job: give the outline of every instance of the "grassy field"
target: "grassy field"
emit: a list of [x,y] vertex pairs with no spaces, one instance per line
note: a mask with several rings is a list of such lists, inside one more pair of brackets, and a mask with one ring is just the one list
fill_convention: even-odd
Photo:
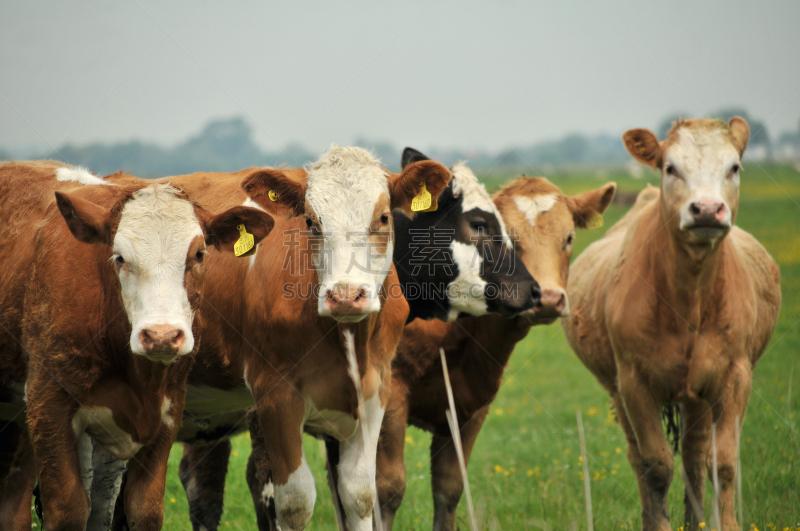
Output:
[[[488,529],[586,529],[586,522],[575,410],[581,409],[585,424],[596,530],[640,530],[640,509],[634,477],[625,457],[625,440],[609,411],[607,395],[572,353],[558,324],[534,329],[517,348],[505,375],[504,383],[477,442],[469,467],[469,475],[481,527]],[[741,202],[737,224],[757,237],[779,263],[782,275],[783,305],[773,340],[755,371],[754,385],[742,437],[743,488],[745,529],[754,524],[760,530],[800,529],[800,440],[794,411],[800,401],[800,346],[800,175],[793,169],[748,162],[742,177]],[[408,433],[406,455],[408,485],[405,500],[397,516],[395,530],[431,529],[432,505],[429,475],[429,434],[412,428]],[[222,529],[254,529],[256,520],[243,474],[250,446],[247,436],[235,438],[225,498]],[[336,529],[319,441],[306,437],[305,450],[316,480],[318,496],[310,530]],[[568,194],[600,186],[604,181],[615,180],[623,191],[636,192],[648,182],[657,183],[655,175],[648,172],[643,179],[635,180],[623,173],[602,175],[574,172],[551,177]],[[176,445],[171,456],[166,499],[165,529],[190,529],[185,494],[176,476],[181,450]],[[628,209],[613,205],[606,215],[604,228],[578,233],[576,255],[598,237]],[[676,528],[683,522],[683,487],[679,474],[673,482],[669,497],[672,520]],[[485,179],[491,189],[513,175],[493,174]],[[469,529],[464,499],[458,508],[462,529]],[[708,488],[706,500],[713,499]]]

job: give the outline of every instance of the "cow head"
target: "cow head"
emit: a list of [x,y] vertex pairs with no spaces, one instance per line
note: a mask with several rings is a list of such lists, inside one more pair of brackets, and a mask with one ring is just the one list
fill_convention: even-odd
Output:
[[660,142],[652,132],[646,129],[635,129],[627,131],[622,137],[627,149],[635,159],[661,171],[661,209],[670,230],[691,251],[702,255],[726,234],[734,222],[738,207],[741,161],[750,133],[748,123],[740,117],[734,117],[727,124],[720,120],[706,119],[682,120],[675,123],[664,141]]
[[308,166],[305,182],[293,180],[279,170],[263,170],[245,177],[241,185],[250,199],[266,207],[283,206],[305,217],[310,236],[319,283],[318,311],[320,315],[332,317],[341,322],[358,322],[371,313],[380,311],[381,306],[379,294],[392,264],[394,245],[394,226],[393,211],[401,211],[411,216],[411,201],[420,193],[423,184],[435,200],[450,180],[450,172],[438,163],[425,161],[410,165],[400,174],[393,174],[382,168],[372,154],[362,148],[334,146],[315,163]]
[[[452,320],[463,315],[480,315],[491,313],[512,316],[533,307],[539,300],[539,286],[514,251],[502,218],[486,190],[469,168],[461,162],[452,167],[452,180],[439,198],[436,211],[418,213],[413,219],[403,216],[396,218],[396,252],[395,265],[411,309],[409,318]],[[405,148],[402,158],[403,167],[429,159],[425,155],[411,148]]]
[[608,183],[599,188],[570,197],[563,194],[560,189],[544,178],[530,177],[520,177],[502,188],[495,196],[494,200],[508,227],[515,244],[516,252],[540,284],[542,293],[540,303],[523,315],[530,324],[548,324],[569,312],[569,306],[566,290],[576,228],[584,228],[605,211],[615,194],[616,183]]
[[257,243],[269,233],[274,223],[270,215],[252,208],[236,207],[217,215],[212,215],[191,203],[184,193],[168,184],[154,184],[136,189],[113,186],[103,187],[107,198],[106,207],[84,199],[78,191],[68,193],[56,192],[57,207],[75,238],[84,243],[111,246],[109,254],[118,278],[122,302],[132,329],[130,340],[131,352],[165,364],[193,351],[195,343],[192,325],[199,301],[203,275],[206,246],[211,245],[233,252],[234,243],[240,238],[239,225],[244,225]]

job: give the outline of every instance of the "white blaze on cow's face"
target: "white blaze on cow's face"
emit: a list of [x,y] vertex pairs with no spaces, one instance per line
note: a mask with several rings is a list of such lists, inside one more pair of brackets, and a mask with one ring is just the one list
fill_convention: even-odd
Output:
[[306,196],[306,221],[316,238],[314,257],[319,280],[318,310],[320,315],[333,317],[342,322],[358,322],[368,314],[380,311],[379,291],[385,280],[392,263],[393,246],[391,238],[392,224],[389,184],[386,172],[369,152],[361,148],[334,146],[308,169]]
[[[679,220],[678,228],[688,236],[689,241],[706,241],[718,238],[730,229],[738,204],[740,178],[739,173],[741,166],[739,153],[721,128],[690,128],[680,127],[675,132],[675,141],[670,143],[665,151],[662,172],[662,185],[664,206],[668,219],[675,215]],[[709,214],[700,217],[701,211]]]
[[744,119],[735,116],[727,124],[721,120],[707,119],[680,120],[673,125],[666,140],[660,142],[652,132],[646,129],[632,129],[623,134],[623,141],[630,154],[637,160],[660,170],[662,175],[661,198],[662,214],[674,235],[681,241],[687,243],[692,251],[713,248],[714,243],[729,231],[734,221],[738,207],[741,159],[750,134],[749,127]]
[[113,259],[118,269],[122,299],[132,330],[130,341],[132,352],[158,361],[169,362],[178,356],[190,353],[194,347],[192,328],[195,310],[190,303],[187,284],[195,297],[196,291],[191,269],[200,261],[205,250],[204,236],[192,204],[179,196],[179,190],[167,184],[154,184],[136,191],[124,206],[113,242]]

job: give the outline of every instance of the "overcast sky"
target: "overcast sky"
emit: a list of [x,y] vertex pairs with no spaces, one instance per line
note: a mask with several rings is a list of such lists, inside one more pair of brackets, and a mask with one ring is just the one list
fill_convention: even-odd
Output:
[[195,133],[210,119],[243,115],[254,125],[261,146],[273,151],[295,140],[318,152],[332,143],[352,143],[358,135],[401,145],[499,149],[558,137],[571,132],[619,134],[628,127],[656,127],[661,118],[675,110],[699,117],[724,106],[744,105],[754,117],[765,120],[773,136],[798,125],[800,110],[800,1],[655,1],[461,2],[451,1],[355,2],[155,1],[37,2],[4,0],[0,24],[0,147],[14,148],[137,139],[172,145]]

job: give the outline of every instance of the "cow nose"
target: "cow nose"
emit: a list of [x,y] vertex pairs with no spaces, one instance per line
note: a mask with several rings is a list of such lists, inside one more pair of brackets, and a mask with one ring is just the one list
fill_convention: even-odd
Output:
[[142,330],[139,335],[140,343],[147,354],[155,352],[172,353],[177,353],[184,344],[186,339],[183,331],[168,325],[155,325]]
[[366,289],[362,287],[355,287],[345,284],[337,284],[333,289],[329,289],[326,293],[325,301],[328,308],[334,317],[350,315],[356,315],[364,312],[368,301]]
[[537,316],[546,317],[558,317],[565,310],[567,301],[566,294],[563,289],[547,289],[542,292],[542,295],[540,301],[535,308]]
[[723,222],[727,214],[725,202],[704,199],[695,201],[690,204],[690,212],[694,220],[696,225],[718,225]]

